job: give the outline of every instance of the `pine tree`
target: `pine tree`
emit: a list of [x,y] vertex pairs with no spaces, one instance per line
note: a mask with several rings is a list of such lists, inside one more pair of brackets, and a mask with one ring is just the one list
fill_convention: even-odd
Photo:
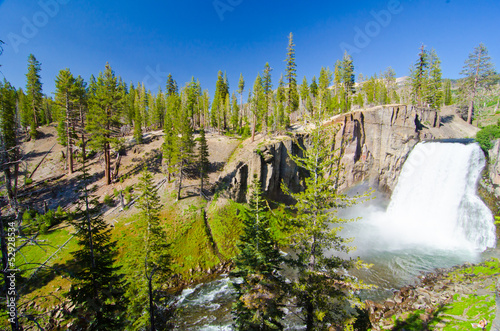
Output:
[[143,114],[144,112],[142,108],[141,95],[141,87],[139,83],[138,89],[135,95],[134,108],[134,138],[137,144],[142,144],[143,142],[143,134],[142,130],[143,120]]
[[252,134],[251,141],[253,142],[255,138],[255,134],[257,130],[258,123],[259,123],[263,113],[265,110],[265,95],[263,87],[262,80],[260,74],[258,74],[254,83],[252,96],[251,101],[251,108],[253,116],[252,130]]
[[322,67],[320,72],[318,90],[318,97],[317,106],[318,104],[317,114],[322,116],[326,114],[328,102],[330,98],[329,86],[330,86],[332,79],[332,75],[331,71],[327,68]]
[[141,224],[139,236],[143,239],[144,249],[135,256],[135,276],[131,281],[134,285],[129,287],[127,295],[130,299],[128,307],[128,318],[132,325],[133,329],[141,329],[148,325],[150,330],[165,330],[171,327],[169,320],[172,316],[175,307],[162,286],[167,282],[170,274],[171,258],[169,253],[170,245],[165,231],[160,224],[160,212],[162,208],[157,190],[154,186],[152,174],[145,169],[141,173],[138,185],[139,196],[137,205],[140,211],[138,220]]
[[75,79],[68,68],[61,70],[56,78],[56,90],[55,94],[56,102],[63,111],[64,116],[61,119],[60,126],[59,124],[60,131],[63,131],[64,139],[59,139],[65,147],[66,145],[66,153],[68,173],[72,174],[74,170],[73,153],[74,145],[73,140],[75,133],[74,134],[75,122],[75,89]]
[[168,181],[170,182],[172,174],[176,171],[176,167],[178,162],[178,136],[177,129],[174,125],[173,120],[173,111],[178,107],[180,102],[177,95],[173,94],[173,95],[167,97],[167,111],[165,115],[164,132],[163,155],[163,159],[165,164],[166,172],[168,177]]
[[27,80],[26,89],[27,97],[29,106],[30,118],[30,136],[34,139],[36,139],[37,133],[37,128],[39,124],[39,120],[38,119],[42,106],[43,97],[42,92],[42,86],[40,73],[41,69],[41,63],[37,61],[34,55],[30,54],[28,58],[28,72],[26,75]]
[[269,63],[266,62],[262,78],[263,89],[265,97],[265,106],[263,112],[262,120],[263,126],[263,131],[265,132],[267,131],[269,112],[270,112],[271,102],[273,94],[271,73],[273,69],[270,67]]
[[235,92],[233,92],[232,96],[231,115],[231,124],[233,132],[239,132],[240,120],[240,113],[239,115],[240,109]]
[[444,103],[447,107],[448,106],[452,104],[452,99],[451,84],[451,80],[448,79],[444,81]]
[[431,108],[439,110],[441,106],[443,100],[442,85],[442,81],[441,62],[434,49],[431,49],[428,55],[429,59],[429,64],[428,85],[426,99],[427,103]]
[[192,162],[194,144],[192,127],[187,112],[182,115],[180,126],[180,131],[181,137],[179,143],[178,155],[179,159],[179,168],[178,185],[177,200],[180,200],[181,194],[182,182],[185,168]]
[[465,77],[462,80],[461,88],[463,99],[468,103],[468,111],[467,122],[472,125],[475,98],[478,88],[486,84],[488,84],[495,75],[494,66],[488,53],[488,51],[484,44],[480,43],[469,56],[464,65],[463,70],[459,73]]
[[276,110],[276,122],[277,130],[282,131],[283,131],[288,124],[288,122],[285,116],[286,91],[285,86],[283,79],[283,75],[281,75],[280,78],[278,85],[276,96],[277,109]]
[[204,180],[208,178],[208,172],[210,164],[209,159],[208,161],[209,153],[208,146],[205,134],[205,130],[203,126],[200,129],[200,137],[196,140],[198,140],[198,150],[197,159],[198,167],[200,175],[200,196],[203,197]]
[[240,72],[240,76],[238,84],[238,89],[237,91],[239,95],[240,93],[240,110],[242,113],[240,117],[240,128],[242,125],[242,119],[246,117],[244,113],[243,115],[244,108],[243,107],[243,101],[242,96],[244,91],[245,85],[245,81],[243,76]]
[[74,86],[75,104],[78,114],[78,123],[76,126],[76,131],[75,133],[80,135],[80,146],[82,150],[82,163],[86,157],[86,134],[85,127],[86,119],[88,111],[88,95],[87,84],[80,75],[75,80]]
[[173,78],[171,74],[169,74],[167,80],[166,88],[166,92],[167,96],[169,96],[178,94],[178,86],[176,82]]
[[354,66],[352,58],[346,51],[341,62],[340,73],[343,95],[342,109],[345,113],[351,109],[351,102],[350,98],[355,92],[355,81]]
[[287,102],[286,106],[287,114],[288,115],[297,110],[298,106],[299,99],[297,90],[296,71],[295,52],[293,40],[293,35],[291,32],[288,37],[289,39],[287,50],[286,69],[286,79],[288,84],[287,89]]
[[4,175],[4,183],[7,193],[7,197],[11,208],[17,216],[18,207],[17,194],[17,182],[19,170],[20,151],[19,149],[16,122],[16,105],[17,93],[15,89],[9,82],[4,79],[3,83],[0,81],[0,170]]
[[227,83],[227,77],[223,76],[222,71],[219,71],[217,80],[216,85],[216,89],[214,95],[211,112],[211,124],[213,128],[217,127],[219,134],[221,133],[225,125],[225,109],[226,97],[228,94],[229,89]]
[[[349,251],[349,240],[339,235],[341,225],[349,221],[341,218],[336,215],[339,209],[353,205],[360,197],[350,197],[340,192],[339,187],[341,167],[339,150],[332,152],[327,140],[335,136],[335,132],[329,132],[328,128],[321,127],[321,121],[316,116],[316,129],[310,133],[308,138],[309,144],[308,149],[302,149],[303,156],[291,156],[292,160],[309,175],[305,180],[305,190],[298,193],[293,193],[283,185],[282,189],[287,194],[291,195],[297,203],[293,206],[294,212],[288,221],[291,228],[291,249],[295,254],[289,256],[287,263],[297,272],[297,278],[292,283],[295,298],[297,306],[301,308],[301,314],[308,330],[316,330],[343,327],[352,316],[351,304],[360,304],[359,299],[355,297],[355,292],[364,286],[357,279],[341,271],[357,266],[361,266],[361,262],[343,258],[337,253],[345,253]],[[333,250],[338,252],[331,255]]]
[[283,330],[282,322],[284,314],[281,307],[284,301],[284,279],[279,273],[283,259],[276,244],[272,239],[266,205],[262,195],[261,184],[255,176],[252,185],[252,192],[248,207],[242,208],[239,217],[245,226],[238,245],[240,252],[235,259],[236,268],[231,274],[242,279],[242,281],[233,281],[237,294],[237,299],[232,309],[235,320],[235,326],[237,330]]
[[87,130],[93,139],[89,142],[93,147],[103,151],[105,163],[105,174],[106,184],[111,184],[111,144],[117,142],[118,133],[121,126],[120,117],[123,101],[122,87],[119,85],[118,80],[108,63],[104,72],[100,73],[94,85],[91,80],[90,107],[87,126]]
[[411,79],[412,93],[413,99],[417,106],[423,106],[425,98],[428,82],[428,76],[427,72],[429,65],[428,53],[425,49],[425,45],[422,45],[420,51],[417,62],[414,65],[411,71]]
[[304,114],[303,112],[302,117],[305,121],[305,112],[307,109],[307,101],[309,97],[309,92],[310,94],[308,82],[306,77],[304,76],[302,83],[299,88],[300,96],[302,104],[303,110],[304,108]]
[[123,313],[127,304],[124,298],[124,287],[123,277],[119,272],[119,268],[113,266],[116,254],[116,242],[111,240],[111,230],[109,225],[105,222],[100,214],[100,205],[96,198],[91,195],[87,188],[88,177],[85,162],[83,168],[83,195],[78,208],[77,218],[71,222],[77,232],[76,235],[80,248],[72,254],[79,269],[75,274],[68,296],[76,306],[77,327],[87,330],[122,330],[124,322]]

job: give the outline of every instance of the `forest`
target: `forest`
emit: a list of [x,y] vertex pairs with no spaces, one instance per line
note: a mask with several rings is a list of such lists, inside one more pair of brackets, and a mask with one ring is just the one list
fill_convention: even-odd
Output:
[[[485,151],[491,149],[493,140],[500,137],[500,78],[484,44],[479,44],[465,60],[458,80],[442,78],[441,62],[435,50],[422,46],[415,50],[415,60],[407,76],[398,78],[391,67],[367,77],[356,73],[353,58],[347,53],[330,67],[322,67],[317,77],[298,79],[293,36],[291,32],[283,46],[286,69],[277,83],[271,80],[272,64],[266,63],[252,83],[240,74],[237,86],[230,87],[227,74],[220,70],[213,94],[194,77],[189,82],[178,84],[172,74],[158,91],[147,90],[143,82],[127,83],[108,64],[95,76],[84,78],[63,67],[54,78],[56,89],[53,95],[43,94],[42,65],[32,53],[27,60],[26,86],[14,87],[5,79],[0,84],[0,136],[1,206],[2,294],[0,328],[14,330],[169,330],[175,328],[178,311],[177,297],[187,285],[183,280],[190,277],[202,282],[211,270],[221,265],[234,279],[235,299],[232,307],[233,327],[238,330],[279,330],[285,328],[284,318],[293,309],[307,330],[335,328],[367,330],[365,306],[358,294],[372,287],[343,270],[369,268],[363,261],[324,253],[333,250],[342,254],[350,251],[349,239],[340,235],[340,227],[351,220],[337,216],[337,211],[371,198],[371,190],[351,197],[339,189],[342,178],[341,154],[329,149],[336,130],[321,124],[337,115],[381,105],[402,104],[437,110],[454,106],[465,121],[481,129],[476,138]],[[210,174],[216,171],[210,161],[208,137],[229,137],[239,142],[254,141],[257,135],[265,137],[293,136],[293,127],[312,125],[308,136],[310,147],[298,156],[290,156],[304,174],[304,190],[298,192],[283,185],[282,190],[296,202],[291,204],[267,200],[256,177],[250,185],[248,203],[229,202],[222,207],[216,204],[223,187],[214,187]],[[58,145],[64,146],[59,162],[66,176],[74,181],[75,195],[73,201],[63,205],[49,207],[33,203],[37,190],[54,184],[33,182],[32,175],[38,169],[26,166],[29,156],[22,146],[44,139],[47,126],[56,128]],[[141,158],[134,170],[135,184],[124,187],[126,168],[120,165],[121,158],[150,143],[158,131],[160,148]],[[128,213],[115,223],[103,215],[112,205]],[[203,243],[195,263],[185,259],[188,245],[196,245],[197,240]],[[97,196],[97,180],[114,190],[112,195]],[[47,263],[49,252],[57,253],[58,263]],[[70,243],[61,251],[53,249],[66,241]],[[38,246],[46,253],[33,253]],[[57,285],[56,289],[48,289],[48,283]]]

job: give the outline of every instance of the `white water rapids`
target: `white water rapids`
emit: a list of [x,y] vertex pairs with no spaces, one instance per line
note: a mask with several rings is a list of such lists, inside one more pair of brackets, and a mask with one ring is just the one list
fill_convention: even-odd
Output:
[[[477,262],[488,257],[488,253],[481,252],[496,246],[496,236],[492,213],[479,198],[476,194],[477,182],[486,162],[483,153],[477,144],[431,142],[418,144],[410,154],[404,165],[396,187],[389,202],[378,199],[367,204],[361,204],[342,212],[340,216],[347,218],[362,216],[361,220],[346,225],[341,235],[354,238],[354,246],[358,247],[351,256],[359,256],[365,261],[374,265],[371,269],[362,271],[356,275],[365,281],[379,286],[379,291],[367,295],[372,299],[382,299],[392,294],[392,289],[414,282],[422,272],[431,272],[436,268],[449,267],[467,262]],[[178,322],[181,330],[231,330],[230,304],[234,299],[234,292],[227,277],[184,291],[180,298],[180,307],[183,311]],[[297,329],[289,325],[288,329]]]

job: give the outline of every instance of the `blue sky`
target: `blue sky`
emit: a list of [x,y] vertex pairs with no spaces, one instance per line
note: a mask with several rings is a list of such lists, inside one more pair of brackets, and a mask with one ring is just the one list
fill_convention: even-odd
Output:
[[231,91],[236,90],[240,72],[245,76],[247,92],[257,75],[268,61],[273,69],[273,85],[277,85],[280,74],[284,73],[288,33],[294,33],[298,79],[300,83],[304,75],[310,80],[314,74],[318,77],[321,66],[333,68],[335,61],[341,58],[345,47],[352,51],[356,74],[371,75],[391,66],[399,76],[407,75],[411,64],[415,61],[421,44],[434,48],[441,59],[444,77],[457,78],[464,62],[470,52],[482,41],[487,47],[495,64],[500,60],[499,26],[500,0],[437,0],[337,1],[229,0],[139,1],[115,0],[97,1],[57,0],[0,0],[0,39],[6,43],[0,62],[2,75],[15,86],[24,88],[28,54],[33,53],[42,64],[42,79],[45,93],[50,94],[54,91],[54,79],[59,70],[66,68],[88,80],[91,74],[97,75],[107,63],[128,83],[142,81],[155,92],[160,84],[164,88],[167,74],[171,73],[181,86],[193,76],[199,79],[203,88],[213,93],[218,70],[226,71],[229,79]]

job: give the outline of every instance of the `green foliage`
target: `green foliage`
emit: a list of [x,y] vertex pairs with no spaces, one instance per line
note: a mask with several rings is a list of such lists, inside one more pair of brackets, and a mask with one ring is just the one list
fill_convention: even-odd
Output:
[[[130,328],[134,330],[144,328],[148,326],[152,328],[151,321],[155,321],[154,329],[161,330],[169,328],[168,320],[173,312],[173,305],[170,297],[162,286],[167,282],[171,269],[170,244],[166,232],[160,224],[160,200],[154,185],[151,173],[144,169],[139,180],[138,186],[139,196],[137,205],[140,211],[136,218],[139,227],[136,239],[142,247],[134,252],[131,263],[133,271],[129,278],[129,288],[126,294],[130,302],[127,308],[127,315]],[[152,292],[147,291],[149,286]],[[155,316],[151,320],[151,314]],[[147,304],[152,301],[152,305]]]
[[53,226],[61,223],[65,221],[72,221],[72,215],[67,213],[63,211],[61,207],[59,206],[56,211],[50,209],[44,214],[39,214],[34,210],[29,209],[24,212],[22,217],[22,221],[23,233],[28,234],[33,234],[39,231],[45,234],[48,232],[49,228]]
[[320,121],[316,119],[316,129],[309,136],[308,148],[303,150],[303,156],[291,156],[295,163],[309,175],[305,179],[305,191],[293,194],[286,186],[282,186],[284,192],[292,196],[297,203],[293,207],[293,216],[288,219],[291,235],[291,249],[296,253],[289,256],[287,262],[297,273],[297,279],[293,281],[293,288],[292,292],[301,311],[308,330],[328,328],[328,326],[343,327],[355,314],[352,306],[361,306],[361,302],[355,295],[356,290],[368,287],[357,279],[341,271],[364,266],[361,261],[341,258],[338,254],[350,252],[349,239],[340,236],[341,225],[352,220],[343,219],[335,215],[339,210],[357,203],[362,196],[350,197],[339,191],[341,167],[339,150],[332,152],[327,140],[335,136],[335,132],[329,132],[330,128],[321,127]]
[[208,161],[209,153],[208,146],[205,134],[205,130],[203,125],[200,130],[200,137],[196,140],[198,140],[197,164],[200,176],[200,195],[204,194],[203,193],[203,188],[204,180],[208,179],[208,172],[210,164],[209,159]]
[[27,82],[26,85],[27,102],[28,106],[24,109],[28,112],[27,116],[30,120],[29,119],[30,131],[30,136],[34,139],[36,139],[37,133],[37,127],[40,123],[40,113],[42,110],[43,97],[42,92],[42,86],[40,73],[41,69],[41,63],[37,60],[33,54],[30,54],[28,58],[28,71],[26,75]]
[[418,59],[411,69],[410,79],[411,77],[412,100],[416,105],[421,106],[429,105],[432,108],[439,109],[442,103],[443,98],[442,83],[441,62],[433,48],[431,51],[425,50],[425,48],[422,44]]
[[213,237],[218,246],[220,253],[227,258],[232,258],[239,253],[237,246],[242,230],[243,225],[240,221],[238,215],[240,212],[238,204],[230,200],[227,205],[212,204],[210,209],[208,221],[211,227]]
[[287,82],[286,95],[286,110],[288,114],[292,113],[293,111],[297,110],[299,103],[299,97],[297,89],[296,70],[297,66],[295,60],[295,45],[293,41],[293,33],[290,33],[288,38],[287,57],[285,61],[286,63],[286,72],[285,77]]
[[96,81],[91,80],[90,89],[90,108],[88,116],[87,131],[92,138],[89,143],[91,147],[104,152],[106,184],[111,184],[111,157],[110,152],[112,144],[118,142],[119,129],[121,126],[121,111],[124,103],[123,94],[124,87],[118,80],[108,63],[104,72],[100,73]]
[[236,277],[242,278],[242,282],[238,281],[232,282],[238,295],[232,311],[235,316],[235,325],[237,330],[283,330],[282,321],[284,314],[281,308],[285,298],[284,279],[279,272],[283,259],[278,248],[271,235],[269,220],[266,215],[267,206],[263,199],[260,183],[255,177],[252,184],[252,194],[248,207],[241,208],[239,216],[240,220],[244,225],[243,233],[240,238],[238,246],[240,253],[235,259],[236,268],[231,274]]
[[76,237],[78,238],[79,249],[73,253],[74,261],[81,267],[73,276],[71,288],[68,295],[70,299],[76,306],[72,316],[76,317],[76,326],[88,330],[123,330],[126,301],[124,297],[125,287],[122,276],[119,272],[119,268],[113,265],[116,254],[116,242],[111,240],[111,228],[100,215],[100,206],[96,198],[90,195],[87,189],[87,180],[86,169],[84,163],[83,196],[78,207],[77,218],[71,223],[77,231]]
[[114,205],[114,201],[113,197],[107,194],[106,193],[103,199],[103,203],[108,206],[111,207]]
[[496,124],[498,125],[489,125],[477,132],[475,140],[477,141],[483,150],[487,152],[488,151],[493,147],[493,140],[498,139],[500,138],[500,123]]

